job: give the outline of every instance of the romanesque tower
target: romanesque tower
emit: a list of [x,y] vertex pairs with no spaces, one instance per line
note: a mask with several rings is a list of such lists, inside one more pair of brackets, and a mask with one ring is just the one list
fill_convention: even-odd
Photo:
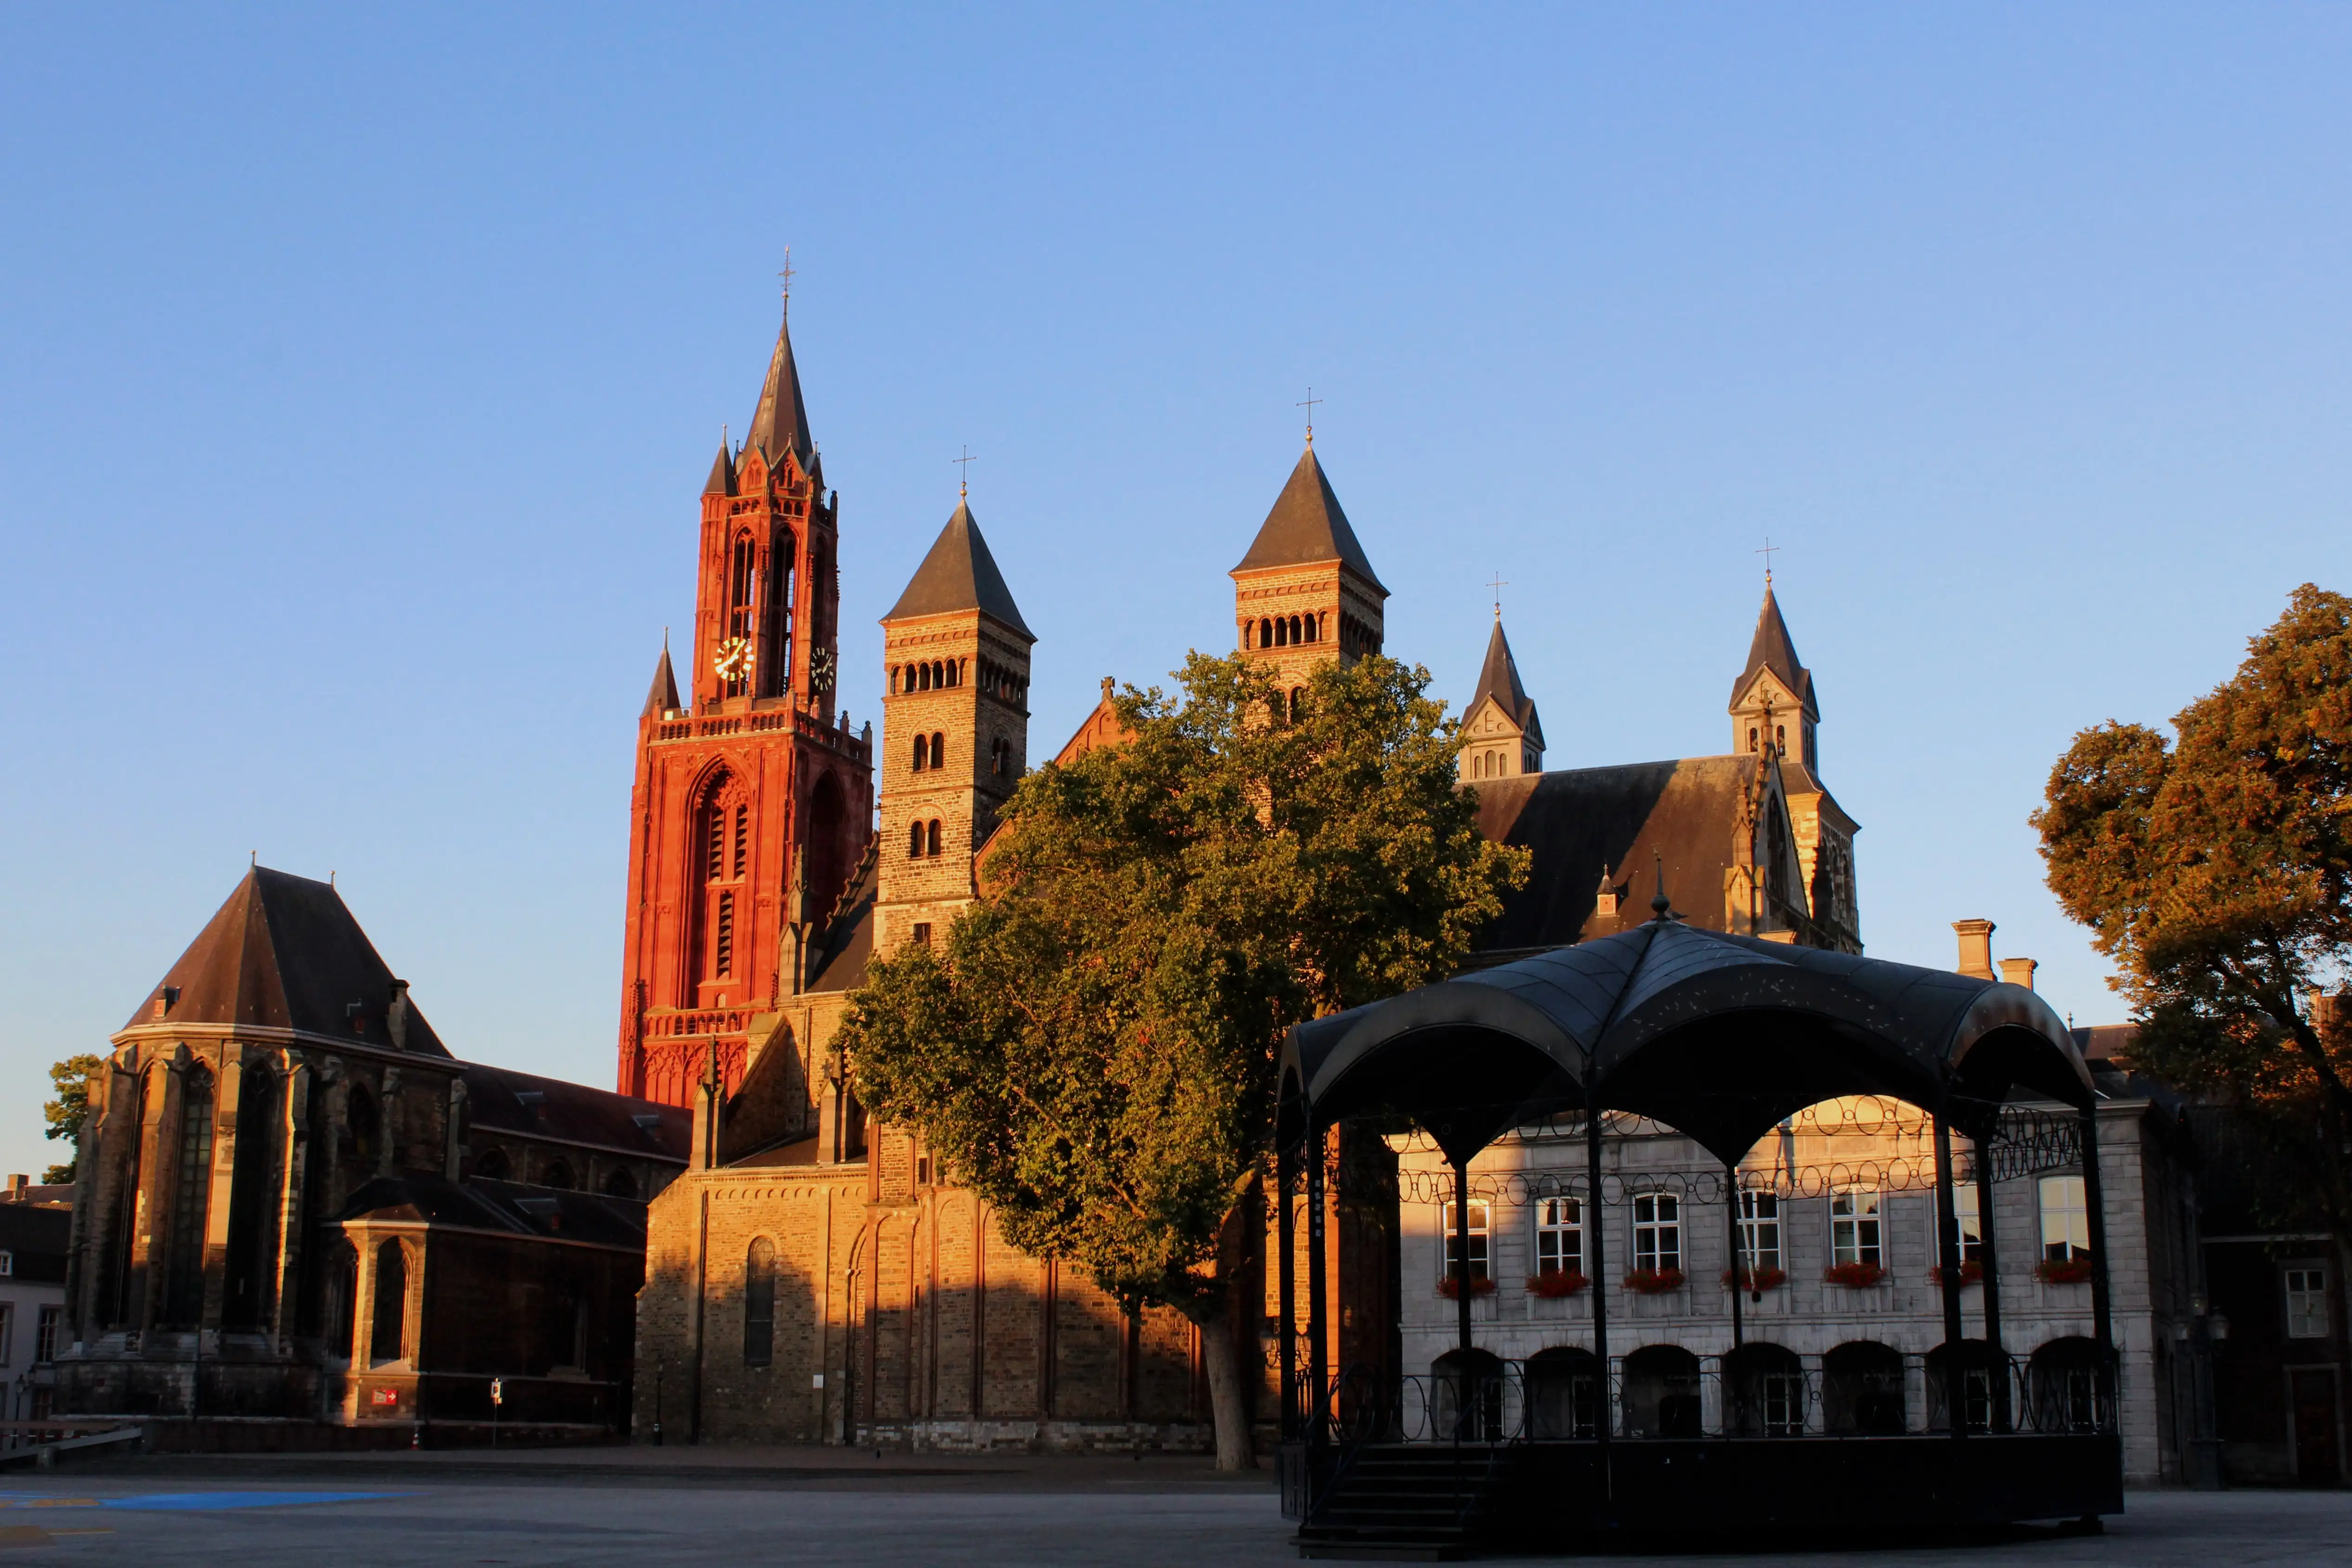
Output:
[[889,953],[904,942],[931,942],[975,895],[973,858],[1025,767],[1031,648],[1034,643],[964,499],[957,508],[892,610],[883,619],[887,671],[883,737],[883,805],[874,946],[877,953]]
[[778,999],[796,987],[778,968],[787,930],[822,920],[838,897],[866,840],[872,807],[871,745],[835,711],[838,496],[827,494],[805,411],[787,322],[782,329],[741,447],[720,446],[700,500],[697,609],[683,690],[666,646],[642,715],[632,810],[618,1085],[621,1091],[683,1106],[715,1045],[727,1084],[740,1082],[749,1054],[774,1031]]
[[1525,692],[1501,620],[1498,606],[1478,684],[1464,712],[1459,750],[1459,777],[1473,782],[1541,772],[1545,745],[1535,703]]
[[1377,578],[1316,456],[1310,433],[1306,449],[1243,560],[1233,569],[1240,648],[1267,664],[1295,705],[1311,667],[1334,656],[1345,661],[1381,649],[1386,590]]
[[1813,677],[1799,658],[1769,578],[1746,665],[1734,685],[1728,708],[1736,753],[1770,753],[1779,757],[1812,919],[1859,951],[1858,908],[1854,879],[1853,836],[1858,827],[1820,783],[1818,729],[1820,712]]

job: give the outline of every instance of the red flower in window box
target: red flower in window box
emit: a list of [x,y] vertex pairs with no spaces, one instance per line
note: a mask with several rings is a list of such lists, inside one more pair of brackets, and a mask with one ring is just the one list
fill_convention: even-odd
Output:
[[1682,1289],[1687,1278],[1680,1268],[1635,1268],[1623,1277],[1624,1289],[1638,1294],[1661,1295]]
[[[1483,1275],[1473,1277],[1470,1283],[1471,1293],[1474,1298],[1492,1294],[1496,1288],[1495,1280]],[[1440,1281],[1438,1288],[1441,1295],[1450,1300],[1458,1300],[1460,1296],[1459,1275],[1450,1274]]]
[[1825,1269],[1823,1279],[1830,1283],[1850,1289],[1866,1289],[1879,1284],[1887,1275],[1885,1268],[1876,1264],[1854,1262],[1833,1265]]
[[1554,1268],[1544,1269],[1526,1281],[1526,1288],[1528,1294],[1546,1299],[1559,1299],[1571,1296],[1583,1290],[1590,1284],[1587,1277],[1579,1270]]
[[1760,1292],[1775,1289],[1785,1283],[1787,1276],[1783,1269],[1769,1266],[1759,1269],[1744,1268],[1738,1269],[1736,1285],[1732,1269],[1725,1269],[1721,1278],[1725,1288]]
[[[1982,1283],[1983,1268],[1981,1261],[1967,1260],[1961,1263],[1958,1275],[1959,1282],[1964,1286]],[[1939,1286],[1943,1283],[1944,1272],[1940,1266],[1931,1267],[1928,1272],[1929,1282]]]
[[2092,1261],[2087,1256],[2061,1259],[2045,1258],[2036,1265],[2037,1275],[2043,1282],[2053,1284],[2082,1284],[2091,1282],[2093,1276]]

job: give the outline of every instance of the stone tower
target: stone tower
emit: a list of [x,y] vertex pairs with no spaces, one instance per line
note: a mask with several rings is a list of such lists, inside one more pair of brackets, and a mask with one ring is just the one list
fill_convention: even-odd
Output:
[[881,622],[885,634],[886,686],[879,892],[875,910],[874,951],[887,955],[903,942],[934,941],[974,895],[973,857],[995,826],[996,814],[1025,768],[1031,649],[1034,643],[964,499],[960,503],[898,601]]
[[1745,668],[1734,683],[1729,706],[1736,754],[1769,752],[1779,759],[1811,916],[1831,942],[1861,952],[1853,839],[1858,828],[1821,783],[1818,736],[1820,711],[1813,677],[1799,658],[1769,578]]
[[1477,687],[1464,711],[1459,751],[1459,777],[1473,782],[1541,772],[1545,745],[1536,706],[1525,691],[1497,611]]
[[749,1053],[773,1030],[778,1001],[797,978],[778,972],[787,928],[821,919],[838,897],[865,842],[872,808],[871,743],[835,716],[837,495],[828,495],[809,427],[787,323],[781,329],[744,443],[735,450],[721,443],[700,500],[697,610],[683,690],[666,646],[642,715],[632,808],[618,1086],[623,1092],[685,1106],[715,1043],[725,1083],[740,1082]]
[[1333,656],[1346,661],[1381,649],[1386,590],[1377,578],[1311,446],[1311,439],[1243,560],[1233,569],[1240,648],[1272,667],[1276,679],[1296,701],[1310,668]]

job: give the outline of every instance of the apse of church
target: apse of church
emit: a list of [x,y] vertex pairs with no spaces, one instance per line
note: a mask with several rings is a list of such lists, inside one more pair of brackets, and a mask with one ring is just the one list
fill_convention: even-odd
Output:
[[838,496],[828,491],[810,430],[787,319],[740,448],[722,441],[700,498],[696,612],[683,688],[665,646],[642,713],[633,795],[618,1078],[620,1091],[684,1106],[713,1047],[727,1083],[739,1083],[756,1047],[785,1026],[782,1008],[805,976],[787,972],[794,938],[828,919],[866,846],[873,804],[870,725],[853,733],[836,707]]

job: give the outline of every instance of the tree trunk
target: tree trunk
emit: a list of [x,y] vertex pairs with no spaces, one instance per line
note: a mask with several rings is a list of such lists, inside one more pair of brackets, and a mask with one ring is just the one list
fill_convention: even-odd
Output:
[[1255,1469],[1254,1434],[1246,1373],[1255,1358],[1244,1356],[1229,1295],[1222,1293],[1203,1316],[1193,1319],[1201,1334],[1204,1367],[1208,1381],[1216,1445],[1216,1468],[1222,1472]]

